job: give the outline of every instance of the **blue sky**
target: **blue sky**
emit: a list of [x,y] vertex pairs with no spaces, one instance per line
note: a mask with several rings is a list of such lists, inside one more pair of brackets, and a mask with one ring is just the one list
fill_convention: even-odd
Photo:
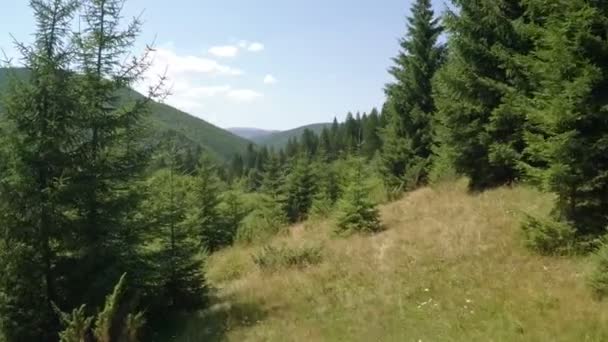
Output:
[[[165,102],[222,127],[256,127],[268,129],[287,129],[310,123],[329,121],[336,115],[341,120],[348,111],[369,111],[373,106],[380,107],[384,99],[383,86],[391,79],[386,71],[398,49],[398,38],[405,33],[405,22],[412,0],[312,0],[305,1],[254,0],[128,0],[124,12],[126,16],[138,15],[143,9],[144,28],[136,49],[141,50],[145,43],[155,40],[157,50],[151,75],[167,70],[173,94]],[[9,32],[21,41],[29,41],[34,28],[31,12],[25,0],[12,1],[10,15],[4,15],[0,23],[0,47],[10,55],[14,55]],[[434,0],[436,9],[441,12],[444,7],[442,0]]]

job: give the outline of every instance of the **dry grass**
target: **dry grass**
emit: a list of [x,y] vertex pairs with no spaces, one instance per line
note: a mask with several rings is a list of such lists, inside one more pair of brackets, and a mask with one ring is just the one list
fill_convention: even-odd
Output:
[[523,210],[537,214],[548,213],[552,198],[525,187],[504,188],[477,195],[467,194],[464,182],[417,190],[400,201],[381,207],[382,218],[387,230],[374,236],[333,237],[328,223],[294,227],[289,236],[278,237],[271,243],[298,246],[311,243],[324,245],[323,263],[304,269],[287,269],[272,273],[261,272],[253,264],[251,257],[261,246],[237,246],[214,255],[209,262],[207,275],[211,284],[218,289],[216,305],[207,311],[187,318],[176,341],[495,341],[608,341],[608,305],[593,300],[582,275],[588,269],[588,260],[581,258],[550,258],[533,255],[522,246],[518,223]]

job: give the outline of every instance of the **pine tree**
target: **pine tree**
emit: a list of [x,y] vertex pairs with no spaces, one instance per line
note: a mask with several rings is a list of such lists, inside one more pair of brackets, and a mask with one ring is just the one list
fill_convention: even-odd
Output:
[[262,191],[269,195],[276,200],[280,197],[283,180],[282,167],[279,158],[276,154],[271,154],[265,166],[265,171],[263,175],[262,185],[261,187]]
[[526,54],[530,47],[529,38],[519,33],[516,27],[524,12],[520,0],[480,1],[454,0],[457,9],[447,15],[446,25],[450,34],[449,53],[445,67],[438,73],[437,82],[434,88],[439,122],[436,139],[440,145],[448,146],[452,151],[443,151],[442,160],[453,159],[454,168],[471,179],[471,188],[481,189],[512,182],[520,177],[518,165],[524,145],[523,136],[525,117],[521,111],[514,108],[513,99],[518,90],[526,87],[526,79],[512,56],[519,54]]
[[336,231],[341,234],[356,232],[375,232],[381,229],[378,210],[375,204],[370,201],[368,193],[369,192],[365,185],[365,181],[366,177],[364,173],[363,162],[361,158],[357,157],[351,162],[349,182],[342,198],[339,203],[337,218],[337,224]]
[[80,229],[77,242],[78,272],[68,282],[72,292],[83,294],[84,298],[74,297],[74,303],[89,303],[98,305],[113,285],[111,281],[125,272],[130,274],[134,286],[139,286],[141,265],[144,261],[140,257],[141,231],[133,220],[143,198],[136,188],[150,159],[144,136],[150,101],[163,96],[163,79],[155,86],[151,87],[147,96],[129,95],[126,89],[141,80],[150,63],[148,57],[149,47],[141,57],[131,57],[131,50],[141,29],[141,20],[137,18],[125,23],[122,12],[124,0],[86,0],[81,2],[81,24],[74,40],[74,48],[77,53],[77,83],[80,116],[79,121],[78,150],[74,156],[79,168],[69,175],[80,187],[72,200],[77,204],[78,225]]
[[157,304],[160,308],[168,307],[174,309],[188,308],[201,303],[204,293],[204,279],[202,273],[202,261],[198,255],[199,251],[196,236],[193,225],[188,219],[188,215],[191,205],[188,192],[193,188],[193,182],[190,177],[180,175],[174,158],[167,156],[173,161],[166,170],[160,171],[147,181],[147,198],[144,204],[144,211],[151,227],[150,238],[158,248],[154,250],[152,260],[154,293]]
[[382,142],[379,134],[380,132],[380,121],[378,112],[376,108],[374,108],[367,117],[363,125],[363,144],[362,151],[364,155],[368,158],[372,158],[376,152],[381,149]]
[[608,101],[605,96],[608,86],[608,10],[604,2],[576,0],[570,1],[558,1],[530,0],[526,29],[535,33],[538,38],[533,53],[523,58],[532,76],[536,88],[532,96],[527,96],[522,106],[527,111],[529,126],[526,136],[527,175],[558,195],[555,211],[556,219],[572,224],[580,235],[595,235],[604,234],[608,221],[606,214],[608,210],[608,118],[606,111]]
[[310,162],[310,158],[306,156],[300,155],[294,160],[290,171],[287,175],[285,180],[283,193],[285,194],[285,211],[290,222],[294,223],[305,219],[311,207],[314,195],[316,191],[316,185],[315,176]]
[[199,163],[194,188],[194,214],[192,218],[197,227],[196,229],[200,238],[201,245],[210,251],[214,251],[231,243],[233,238],[228,230],[223,229],[218,206],[220,202],[220,184],[213,165],[211,161],[208,157],[204,156]]
[[243,220],[247,215],[248,213],[242,200],[243,193],[233,188],[222,193],[219,209],[222,221],[222,228],[226,235],[230,237],[231,241],[237,236]]
[[318,155],[324,160],[328,161],[332,161],[336,158],[332,144],[332,140],[330,130],[326,127],[324,127],[321,132],[319,138]]
[[58,324],[53,312],[52,302],[62,303],[66,300],[59,288],[64,264],[69,254],[69,237],[74,230],[73,222],[66,212],[69,208],[69,197],[74,191],[74,182],[65,176],[75,168],[70,154],[75,153],[74,138],[79,133],[74,123],[78,115],[73,76],[69,70],[74,60],[69,47],[69,35],[70,23],[78,6],[75,1],[53,1],[33,0],[30,4],[34,12],[37,28],[32,46],[18,45],[29,73],[26,81],[13,80],[8,90],[2,107],[9,126],[3,139],[3,171],[0,183],[0,199],[3,211],[2,215],[3,245],[0,249],[0,333],[9,341],[43,341],[56,339]]
[[388,126],[385,130],[383,140],[384,149],[383,166],[386,182],[389,188],[398,189],[405,183],[415,186],[426,182],[432,151],[432,127],[435,105],[432,96],[432,80],[442,61],[443,48],[438,45],[437,41],[442,31],[434,14],[430,0],[417,0],[412,7],[411,15],[408,19],[408,35],[400,41],[401,49],[399,54],[394,60],[395,65],[389,70],[396,82],[387,85],[386,91],[391,110],[389,111]]

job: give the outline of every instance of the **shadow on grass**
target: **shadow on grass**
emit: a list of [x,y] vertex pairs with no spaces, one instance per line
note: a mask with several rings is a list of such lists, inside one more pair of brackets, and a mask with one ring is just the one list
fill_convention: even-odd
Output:
[[257,324],[263,320],[268,314],[257,305],[252,303],[241,303],[232,301],[224,297],[222,300],[212,300],[211,306],[207,309],[191,312],[176,313],[155,322],[149,322],[154,325],[151,340],[155,342],[167,342],[171,341],[180,342],[193,342],[203,341],[208,342],[223,341],[227,332],[235,328],[252,326]]

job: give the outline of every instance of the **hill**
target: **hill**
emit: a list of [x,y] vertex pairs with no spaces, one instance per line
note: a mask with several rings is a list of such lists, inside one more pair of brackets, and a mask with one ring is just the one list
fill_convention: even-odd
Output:
[[292,250],[306,246],[320,246],[322,261],[318,264],[301,268],[285,267],[271,271],[258,269],[251,256],[261,253],[265,245],[235,246],[211,256],[206,270],[210,285],[217,290],[209,310],[181,317],[170,332],[173,341],[448,341],[608,341],[608,303],[595,301],[585,283],[584,273],[589,269],[589,259],[542,257],[531,253],[522,246],[519,223],[522,211],[545,214],[551,209],[552,197],[527,187],[503,188],[476,195],[468,193],[464,182],[417,190],[401,200],[381,207],[382,220],[387,230],[377,235],[340,238],[332,235],[330,222],[312,222],[297,226],[268,243],[274,247],[285,246]]
[[[211,124],[203,120],[165,104],[153,102],[150,107],[151,112],[150,116],[153,135],[159,137],[166,136],[165,133],[170,132],[176,132],[186,140],[193,142],[209,152],[215,157],[221,160],[227,160],[235,154],[245,151],[246,147],[250,142],[229,132]],[[12,69],[0,68],[0,90],[6,87],[11,72],[18,77],[23,79],[27,77],[27,70],[19,68]],[[132,89],[127,89],[123,96],[130,98],[135,98],[143,96]]]
[[289,139],[294,138],[300,138],[304,130],[308,129],[316,133],[320,133],[324,127],[328,127],[331,126],[331,123],[318,123],[314,124],[308,125],[285,131],[277,132],[265,136],[257,137],[250,139],[254,142],[259,145],[265,145],[269,147],[273,147],[277,149],[284,147],[287,143]]
[[280,132],[273,130],[267,130],[255,128],[237,127],[225,129],[236,135],[249,140],[254,139],[260,139],[266,136]]

